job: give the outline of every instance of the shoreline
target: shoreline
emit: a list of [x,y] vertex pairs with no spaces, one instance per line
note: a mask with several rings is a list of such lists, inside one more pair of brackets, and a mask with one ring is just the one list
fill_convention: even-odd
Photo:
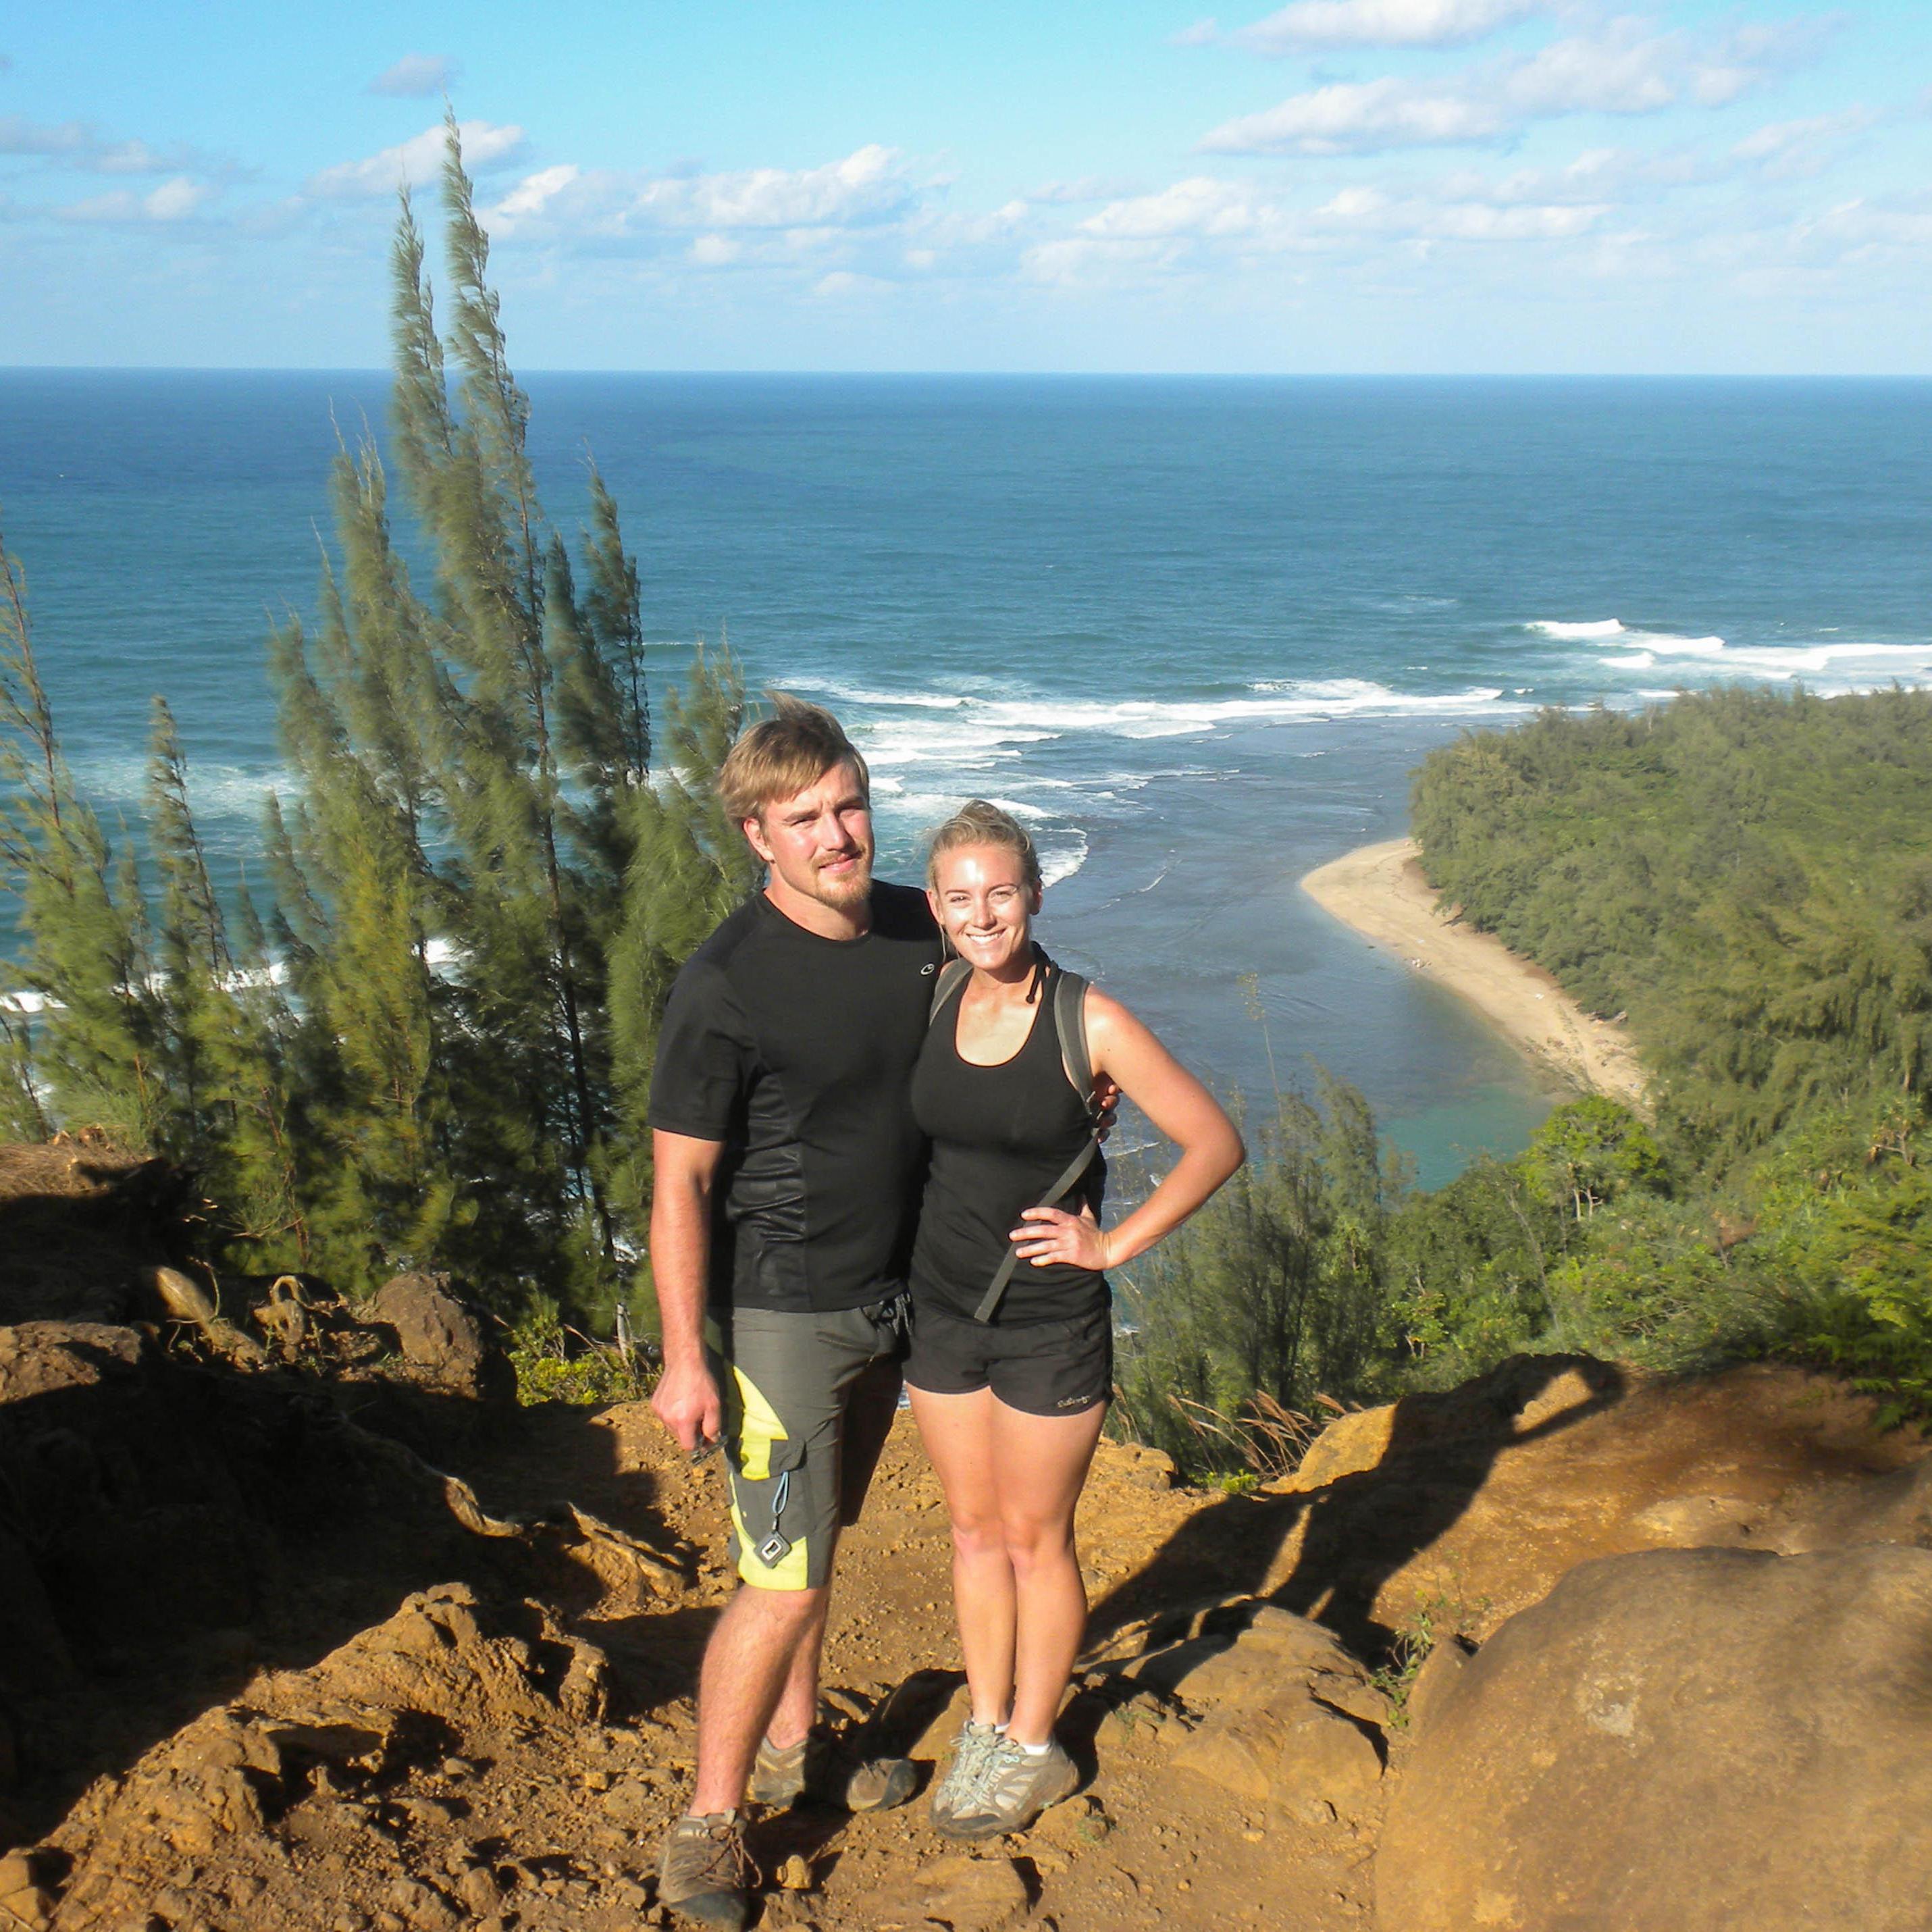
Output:
[[1298,884],[1316,904],[1379,950],[1388,950],[1477,1010],[1520,1051],[1581,1090],[1599,1093],[1642,1112],[1648,1108],[1646,1080],[1633,1041],[1622,1027],[1588,1016],[1546,970],[1511,951],[1494,936],[1470,928],[1435,910],[1436,892],[1420,871],[1415,841],[1406,838],[1360,848],[1308,873]]

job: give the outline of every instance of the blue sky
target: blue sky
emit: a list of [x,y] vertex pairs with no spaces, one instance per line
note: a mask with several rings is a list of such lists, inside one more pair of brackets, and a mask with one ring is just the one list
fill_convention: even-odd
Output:
[[1204,16],[1196,5],[1079,0],[586,0],[544,13],[500,4],[297,8],[79,2],[0,14],[0,364],[368,366],[384,360],[385,252],[398,178],[424,176],[446,90],[466,129],[516,358],[525,368],[1919,372],[1932,370],[1932,8],[1916,0],[1833,8],[1675,0],[1636,8],[1577,0],[1307,0]]

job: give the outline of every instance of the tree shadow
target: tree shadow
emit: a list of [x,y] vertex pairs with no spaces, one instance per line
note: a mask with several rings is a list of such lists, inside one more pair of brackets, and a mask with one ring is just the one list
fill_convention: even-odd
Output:
[[[1188,1519],[1148,1565],[1096,1605],[1089,1622],[1089,1647],[1099,1647],[1128,1625],[1201,1600],[1204,1580],[1219,1598],[1262,1592],[1288,1542],[1299,1531],[1300,1543],[1290,1574],[1267,1594],[1269,1600],[1328,1627],[1358,1655],[1375,1660],[1386,1654],[1396,1634],[1373,1615],[1378,1598],[1390,1578],[1454,1528],[1484,1487],[1500,1454],[1573,1426],[1622,1400],[1628,1378],[1617,1366],[1585,1355],[1514,1356],[1475,1381],[1448,1392],[1406,1395],[1394,1403],[1386,1441],[1375,1464],[1301,1492],[1234,1496]],[[1574,1376],[1574,1399],[1538,1413],[1540,1405]]]

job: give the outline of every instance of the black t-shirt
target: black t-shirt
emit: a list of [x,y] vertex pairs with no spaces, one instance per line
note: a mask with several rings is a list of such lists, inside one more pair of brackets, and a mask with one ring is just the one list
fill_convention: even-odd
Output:
[[[1026,1040],[1006,1061],[988,1066],[964,1060],[956,1047],[958,1001],[950,1001],[931,1029],[916,1065],[912,1087],[914,1117],[932,1145],[911,1273],[915,1304],[971,1319],[1005,1256],[1022,1210],[1040,1201],[1088,1139],[1092,1122],[1064,1070],[1050,980],[1042,989]],[[1012,1273],[994,1320],[1003,1327],[1080,1318],[1107,1306],[1110,1294],[1104,1275],[1060,1262],[1040,1268],[1022,1260]],[[1099,1216],[1104,1186],[1105,1162],[1098,1155],[1058,1206],[1074,1213],[1088,1203]]]
[[795,924],[760,893],[728,917],[682,968],[668,1005],[654,1068],[649,1119],[653,1129],[725,1143],[714,1186],[710,1298],[713,1305],[798,1311],[843,1310],[878,1301],[905,1285],[927,1149],[910,1112],[910,1073],[923,1039],[940,946],[923,893],[875,882],[871,932],[856,940],[832,940]]

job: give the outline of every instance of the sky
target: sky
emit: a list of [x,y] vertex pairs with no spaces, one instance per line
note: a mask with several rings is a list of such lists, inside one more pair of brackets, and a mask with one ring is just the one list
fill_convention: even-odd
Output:
[[1932,5],[1693,0],[1306,0],[1210,15],[1156,0],[585,0],[544,10],[499,1],[271,8],[258,0],[74,0],[60,6],[0,8],[0,364],[355,368],[384,362],[386,253],[400,182],[433,184],[446,99],[462,126],[514,357],[521,368],[1245,372],[1922,374],[1932,370]]

